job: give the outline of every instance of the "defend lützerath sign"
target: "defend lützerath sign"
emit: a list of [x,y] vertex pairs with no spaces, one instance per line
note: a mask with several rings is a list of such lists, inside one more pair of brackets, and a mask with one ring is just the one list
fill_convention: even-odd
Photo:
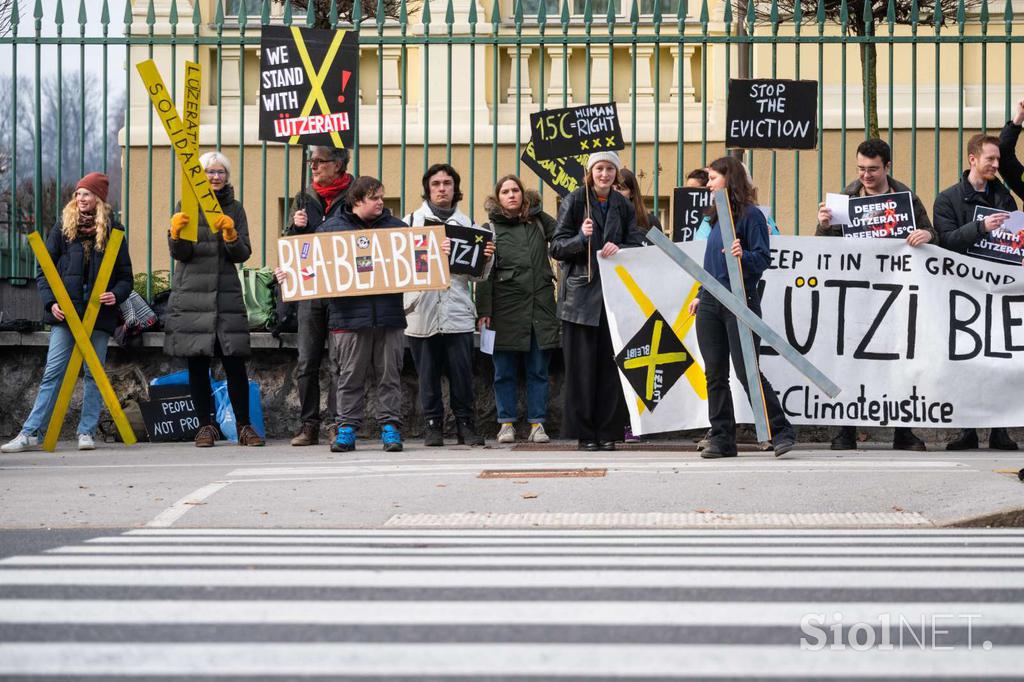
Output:
[[440,246],[446,234],[442,226],[367,229],[319,233],[279,238],[278,243],[279,265],[287,276],[281,287],[283,301],[292,301],[322,298],[443,289],[450,285],[449,261]]
[[280,26],[263,26],[260,47],[260,94],[259,139],[293,144],[316,145],[350,148],[354,143],[358,99],[358,37],[355,32],[312,29]]
[[733,148],[815,149],[817,141],[817,107],[818,85],[816,81],[771,79],[730,79],[727,102],[726,125],[726,147]]

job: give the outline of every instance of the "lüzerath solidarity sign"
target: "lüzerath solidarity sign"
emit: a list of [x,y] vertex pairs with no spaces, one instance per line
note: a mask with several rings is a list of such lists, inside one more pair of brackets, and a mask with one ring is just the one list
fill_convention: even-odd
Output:
[[[790,420],[797,424],[956,427],[1014,426],[1024,423],[1024,403],[1015,399],[1024,380],[1024,268],[983,261],[927,245],[913,248],[896,239],[863,240],[773,236],[772,269],[764,274],[763,319],[813,364],[838,383],[842,391],[831,399],[762,343],[761,369],[772,383]],[[682,346],[690,359],[662,369],[660,386],[638,406],[637,377],[621,376],[635,434],[707,427],[706,383],[694,325],[687,322],[686,306],[699,286],[656,248],[625,249],[611,259],[599,259],[605,302],[615,353],[622,353],[634,338],[653,335],[652,310],[665,322],[656,329],[665,355]],[[738,420],[751,422],[750,404],[734,375],[733,394]],[[701,263],[704,241],[675,245]]]

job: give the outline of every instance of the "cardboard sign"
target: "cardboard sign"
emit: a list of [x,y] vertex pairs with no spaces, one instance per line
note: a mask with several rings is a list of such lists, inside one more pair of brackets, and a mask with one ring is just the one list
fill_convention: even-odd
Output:
[[707,188],[693,188],[684,187],[673,189],[672,212],[673,221],[672,240],[676,242],[690,241],[694,239],[706,212],[712,203],[712,193]]
[[445,234],[441,226],[423,226],[341,231],[283,237],[278,240],[279,265],[285,272],[286,278],[281,287],[283,301],[443,289],[450,285],[449,264],[440,246]]
[[579,187],[585,174],[586,155],[574,156],[543,160],[537,160],[532,139],[528,144],[521,157],[521,161],[562,197],[566,196]]
[[843,225],[843,236],[851,238],[891,238],[904,239],[916,226],[912,195],[909,191],[887,194],[849,198],[848,211],[850,223]]
[[354,145],[357,110],[359,99],[358,80],[359,62],[357,32],[325,30],[270,25],[262,27],[260,50],[260,89],[259,140],[350,148]]
[[[1024,247],[1024,231],[1014,231],[1003,229],[997,229],[982,236],[967,250],[967,254],[996,262],[1020,265],[1024,259],[1021,252]],[[978,221],[986,216],[999,213],[1011,213],[1008,211],[980,206],[975,206],[974,220]]]
[[141,413],[151,442],[177,442],[193,440],[200,426],[200,421],[187,385],[170,385],[157,392],[152,391],[155,387],[150,387],[151,400],[139,402]]
[[726,147],[733,148],[815,149],[817,141],[817,107],[818,85],[816,81],[803,80],[756,79],[730,79],[726,118]]
[[493,233],[489,230],[476,227],[466,227],[461,225],[445,224],[445,233],[450,242],[451,250],[449,257],[449,273],[454,274],[461,274],[477,277],[482,276],[486,261],[484,253],[485,246],[493,240]]
[[585,105],[563,109],[544,110],[530,115],[534,155],[537,160],[546,160],[604,151],[620,150],[625,146],[618,118],[616,103]]
[[212,231],[217,219],[222,213],[221,206],[199,161],[198,146],[194,147],[190,134],[178,113],[154,61],[150,59],[136,65],[158,117],[161,121],[186,179],[191,187]]

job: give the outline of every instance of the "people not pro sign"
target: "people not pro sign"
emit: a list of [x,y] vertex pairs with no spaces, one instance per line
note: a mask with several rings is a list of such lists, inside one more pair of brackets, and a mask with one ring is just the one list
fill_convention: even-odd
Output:
[[817,81],[769,79],[731,79],[727,102],[726,125],[726,147],[734,148],[815,149],[817,141],[817,104],[818,86]]
[[595,152],[619,150],[625,147],[618,118],[616,103],[586,105],[562,109],[545,110],[530,115],[534,158],[539,161],[589,154]]

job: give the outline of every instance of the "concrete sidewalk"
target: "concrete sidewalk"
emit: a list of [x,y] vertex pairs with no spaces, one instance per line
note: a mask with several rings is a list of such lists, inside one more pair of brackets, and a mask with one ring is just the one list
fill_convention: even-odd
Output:
[[378,441],[360,440],[356,453],[332,454],[326,445],[296,449],[281,440],[264,447],[246,449],[220,442],[214,449],[197,449],[190,444],[109,445],[93,452],[79,452],[64,441],[56,453],[30,452],[0,457],[0,528],[161,527],[332,528],[427,527],[615,527],[680,528],[699,527],[884,527],[939,526],[1024,509],[1024,485],[1015,474],[1024,464],[1024,454],[992,451],[905,453],[870,444],[857,451],[839,453],[802,446],[781,459],[749,448],[733,460],[701,460],[690,442],[649,444],[608,453],[581,453],[561,442],[537,451],[504,446],[427,448],[410,441],[402,454],[382,453]]

